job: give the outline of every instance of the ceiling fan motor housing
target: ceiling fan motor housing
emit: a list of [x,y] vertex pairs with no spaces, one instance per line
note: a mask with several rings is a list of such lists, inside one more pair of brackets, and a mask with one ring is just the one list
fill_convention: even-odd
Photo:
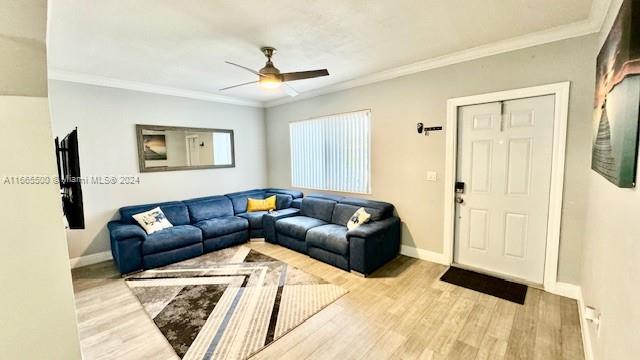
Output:
[[[279,76],[280,72],[272,63],[271,58],[276,50],[275,48],[271,47],[262,47],[261,50],[267,58],[267,62],[263,68],[259,70],[259,73],[271,78],[280,80]],[[268,76],[272,74],[274,76]]]

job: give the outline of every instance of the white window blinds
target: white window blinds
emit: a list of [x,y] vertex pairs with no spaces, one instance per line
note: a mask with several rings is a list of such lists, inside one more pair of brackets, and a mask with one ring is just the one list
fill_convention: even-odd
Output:
[[309,120],[290,123],[291,161],[292,186],[296,187],[345,192],[360,193],[370,193],[370,110],[326,116]]

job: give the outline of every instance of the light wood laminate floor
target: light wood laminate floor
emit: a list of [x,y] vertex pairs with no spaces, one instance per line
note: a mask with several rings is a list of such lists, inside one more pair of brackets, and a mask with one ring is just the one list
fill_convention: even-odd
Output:
[[[347,294],[256,355],[253,359],[496,359],[584,359],[576,301],[530,288],[524,306],[519,305],[439,281],[445,266],[403,256],[399,257],[368,278],[361,278],[282,247],[262,242],[251,242],[248,246],[350,290]],[[116,271],[111,261],[72,270],[82,351],[85,359],[177,359],[175,353]]]

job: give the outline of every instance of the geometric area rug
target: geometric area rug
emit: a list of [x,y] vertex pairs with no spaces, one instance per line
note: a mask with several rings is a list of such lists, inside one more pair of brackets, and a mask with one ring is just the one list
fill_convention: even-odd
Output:
[[128,277],[124,280],[181,359],[246,359],[267,346],[345,294],[346,290],[245,246],[241,245],[206,254],[199,257],[164,267],[145,271]]

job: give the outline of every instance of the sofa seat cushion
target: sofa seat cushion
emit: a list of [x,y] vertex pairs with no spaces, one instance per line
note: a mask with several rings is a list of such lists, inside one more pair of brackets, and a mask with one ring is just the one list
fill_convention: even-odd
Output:
[[311,246],[326,250],[336,254],[347,255],[349,250],[349,243],[347,239],[347,228],[343,226],[334,224],[330,224],[326,225],[320,226],[311,229],[307,232],[306,239],[308,246]]
[[199,243],[202,242],[202,232],[197,227],[190,225],[180,225],[155,232],[147,236],[146,240],[142,244],[142,251],[144,255],[168,251]]
[[264,214],[265,214],[269,213],[266,211],[257,211],[253,212],[248,212],[239,214],[236,216],[241,217],[247,219],[249,223],[249,227],[252,229],[262,229],[263,227],[262,221]]
[[248,220],[240,217],[233,216],[223,217],[200,221],[194,225],[202,230],[204,239],[208,239],[233,233],[240,231],[247,230],[249,225]]
[[308,230],[318,226],[326,225],[328,223],[322,220],[310,217],[304,216],[295,216],[286,218],[277,220],[276,227],[277,232],[293,237],[300,240],[304,240]]

